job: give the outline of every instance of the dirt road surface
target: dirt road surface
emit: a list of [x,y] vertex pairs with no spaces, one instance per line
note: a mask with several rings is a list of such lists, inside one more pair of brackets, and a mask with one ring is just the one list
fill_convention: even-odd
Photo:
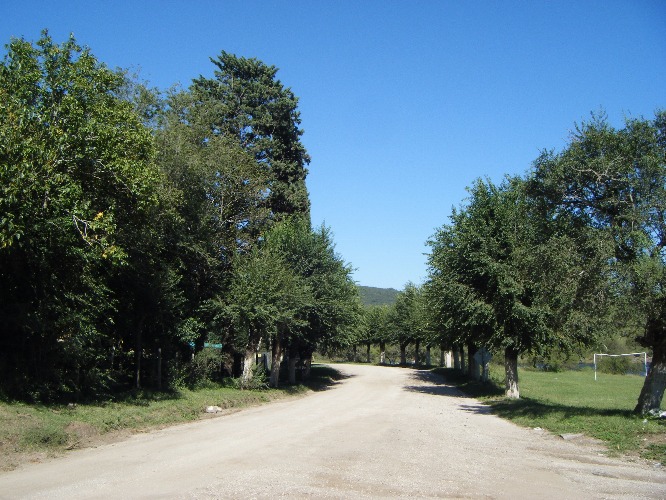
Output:
[[285,400],[225,416],[138,435],[119,443],[75,451],[62,458],[0,474],[0,498],[156,498],[394,498],[511,498],[574,499],[597,498],[666,498],[666,470],[646,462],[606,458],[602,448],[591,443],[566,441],[542,431],[517,427],[490,414],[478,401],[464,397],[455,389],[439,383],[426,372],[370,366],[342,365],[340,369],[349,377],[327,390],[297,399]]

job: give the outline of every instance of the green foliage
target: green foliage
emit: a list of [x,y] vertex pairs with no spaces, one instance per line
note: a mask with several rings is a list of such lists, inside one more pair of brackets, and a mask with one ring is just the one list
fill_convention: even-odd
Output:
[[[514,363],[521,352],[545,357],[553,348],[563,353],[573,352],[583,346],[593,344],[605,326],[607,272],[605,254],[598,250],[602,240],[590,229],[573,227],[566,218],[556,218],[526,197],[524,181],[508,178],[500,187],[479,179],[470,190],[470,200],[464,210],[453,212],[451,225],[441,228],[430,243],[433,249],[429,259],[430,276],[425,295],[429,305],[431,321],[441,341],[449,345],[466,343],[474,348],[482,346],[501,351]],[[517,382],[513,370],[507,369],[507,391],[511,381]]]
[[370,306],[366,305],[363,310],[363,317],[356,338],[356,343],[369,342],[373,343],[384,342],[393,342],[393,328],[390,322],[391,316],[391,307],[387,305],[378,305]]
[[[312,231],[307,222],[309,203],[305,182],[309,158],[301,142],[296,97],[275,78],[277,69],[254,59],[238,58],[224,52],[214,63],[218,69],[213,79],[199,78],[188,91],[174,90],[165,96],[125,72],[110,71],[72,38],[57,46],[45,32],[35,46],[23,40],[12,40],[0,68],[0,274],[3,284],[0,296],[3,335],[0,339],[0,390],[8,395],[39,400],[100,398],[132,386],[209,382],[228,370],[239,353],[253,349],[278,331],[307,355],[317,344],[346,344],[359,316],[358,298],[348,268],[334,252],[330,231],[325,227]],[[224,343],[224,354],[202,350],[206,341]],[[301,214],[302,223],[287,222],[288,214]],[[268,228],[278,220],[285,220],[268,233]],[[190,361],[192,343],[195,347],[194,361]]]
[[204,121],[208,129],[208,136],[221,135],[232,138],[270,173],[270,191],[266,204],[274,214],[309,214],[309,201],[305,181],[307,173],[306,166],[311,160],[300,140],[300,114],[297,110],[298,100],[290,89],[286,88],[276,79],[277,69],[253,58],[244,58],[222,51],[218,57],[210,60],[216,67],[214,78],[201,77],[193,81],[192,91],[199,104],[205,107]]
[[152,139],[131,106],[117,95],[124,84],[123,76],[104,67],[88,51],[78,46],[73,38],[57,46],[45,31],[35,46],[23,40],[11,40],[0,68],[0,274],[3,284],[0,294],[0,314],[4,319],[4,333],[0,341],[0,372],[7,392],[28,391],[41,399],[51,398],[64,391],[80,391],[88,374],[93,374],[108,351],[117,299],[110,276],[127,264],[132,242],[126,227],[144,228],[156,199],[157,172],[152,163],[154,153]]
[[623,375],[628,373],[632,370],[633,364],[629,358],[623,357],[618,358],[611,358],[607,359],[603,358],[598,362],[597,369],[602,372],[607,373],[619,375]]
[[627,120],[624,129],[616,130],[608,124],[605,116],[593,116],[591,121],[578,125],[566,148],[560,153],[545,152],[535,163],[529,186],[530,194],[557,217],[571,218],[573,224],[596,228],[604,233],[611,245],[606,258],[613,263],[613,286],[617,299],[626,309],[616,318],[629,324],[642,323],[641,344],[653,350],[653,370],[647,378],[635,410],[642,413],[659,407],[666,385],[666,378],[663,374],[666,366],[666,286],[666,221],[663,216],[666,206],[666,112],[658,111],[653,120],[637,119]]
[[361,312],[357,289],[351,277],[351,267],[345,264],[335,252],[330,230],[324,226],[312,230],[305,220],[296,218],[281,225],[281,230],[269,236],[266,241],[280,250],[289,267],[301,278],[311,291],[313,300],[302,312],[301,320],[305,321],[305,326],[290,329],[290,339],[292,347],[302,351],[304,359],[309,357],[316,348],[348,344],[351,340]]
[[190,365],[190,369],[189,380],[193,387],[208,386],[210,382],[217,382],[221,381],[222,377],[221,367],[224,360],[224,355],[220,349],[209,348],[205,348],[195,354]]

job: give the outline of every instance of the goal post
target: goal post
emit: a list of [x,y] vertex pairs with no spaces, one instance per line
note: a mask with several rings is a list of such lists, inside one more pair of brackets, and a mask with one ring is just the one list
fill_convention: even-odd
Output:
[[608,357],[617,357],[630,356],[634,357],[641,356],[643,357],[643,366],[644,364],[643,376],[647,377],[647,352],[639,352],[637,353],[628,353],[616,354],[594,353],[594,368],[595,382],[597,379],[597,356],[600,359],[605,356]]

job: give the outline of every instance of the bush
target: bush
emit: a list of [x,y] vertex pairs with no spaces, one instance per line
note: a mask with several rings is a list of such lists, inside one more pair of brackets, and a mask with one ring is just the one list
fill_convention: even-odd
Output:
[[190,365],[190,373],[188,379],[188,384],[196,387],[212,382],[221,381],[222,377],[222,367],[225,363],[225,357],[221,350],[212,348],[205,348],[195,354]]

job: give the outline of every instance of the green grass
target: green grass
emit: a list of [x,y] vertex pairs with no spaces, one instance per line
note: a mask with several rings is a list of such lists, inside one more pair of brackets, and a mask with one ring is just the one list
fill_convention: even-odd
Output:
[[204,412],[205,407],[214,405],[230,411],[313,390],[322,390],[340,378],[339,372],[327,367],[313,366],[311,380],[308,385],[286,386],[280,389],[246,390],[216,385],[194,390],[182,389],[171,392],[142,392],[125,395],[114,401],[98,402],[73,406],[59,405],[38,405],[15,402],[0,401],[0,470],[10,470],[23,462],[60,454],[67,450],[92,445],[109,439],[114,435],[140,432],[212,416]]
[[611,454],[639,454],[645,458],[666,464],[666,422],[653,418],[646,418],[635,415],[633,411],[644,380],[641,376],[600,374],[596,382],[592,371],[569,371],[553,373],[528,370],[519,370],[520,400],[512,400],[502,397],[502,386],[503,368],[494,365],[491,370],[491,383],[485,384],[464,381],[454,370],[435,370],[467,393],[489,404],[497,415],[527,427],[540,427],[556,434],[581,433],[605,442]]

